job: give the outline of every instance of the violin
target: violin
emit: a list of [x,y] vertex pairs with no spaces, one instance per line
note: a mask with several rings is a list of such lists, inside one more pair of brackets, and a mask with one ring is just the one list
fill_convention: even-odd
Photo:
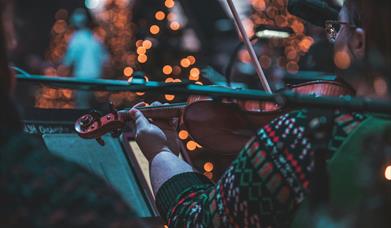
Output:
[[[217,101],[207,96],[189,96],[188,101],[184,103],[171,104],[167,105],[140,107],[137,108],[148,118],[159,120],[165,120],[173,118],[180,118],[180,122],[196,142],[208,150],[225,156],[235,156],[254,134],[258,129],[283,113],[293,109],[293,107],[282,107],[277,104],[271,102],[247,101],[225,99]],[[81,117],[75,122],[75,129],[80,137],[88,139],[96,139],[101,144],[105,143],[99,138],[103,135],[111,132],[113,136],[119,135],[127,122],[131,119],[128,113],[129,109],[126,109],[118,111],[111,108],[110,113],[102,116],[96,112],[92,112]],[[353,90],[336,81],[316,81],[295,85],[290,88],[295,92],[301,94],[311,94],[315,96],[330,96],[353,95]]]

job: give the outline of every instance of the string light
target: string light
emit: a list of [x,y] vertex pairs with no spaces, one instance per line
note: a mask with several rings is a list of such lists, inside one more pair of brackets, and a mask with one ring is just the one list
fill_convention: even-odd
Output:
[[136,52],[138,53],[136,54],[143,55],[141,54],[146,54],[146,48],[142,46],[141,46],[139,47],[138,47]]
[[165,65],[162,70],[165,75],[168,75],[172,73],[173,71],[172,67],[169,65]]
[[138,59],[138,62],[142,63],[146,63],[148,59],[148,57],[144,54],[140,54],[142,55],[139,55],[137,59]]
[[193,56],[188,56],[187,58],[190,62],[191,66],[192,65],[196,63],[196,58]]
[[209,162],[206,162],[203,167],[206,172],[212,172],[214,168],[214,167],[213,163]]
[[190,74],[189,79],[194,81],[198,81],[200,77],[200,70],[197,68],[193,68],[190,70]]
[[143,40],[137,40],[135,44],[136,44],[136,47],[138,47],[142,46],[143,42]]
[[170,28],[175,31],[180,29],[180,24],[178,22],[174,21],[175,22],[170,23]]
[[185,130],[181,130],[178,134],[178,136],[181,140],[185,140],[189,137],[189,133]]
[[180,65],[185,68],[189,67],[191,65],[190,61],[186,58],[184,58],[180,61]]
[[189,151],[193,151],[196,150],[197,146],[197,143],[196,142],[191,140],[192,141],[190,141],[186,143],[186,147]]
[[165,83],[170,83],[174,82],[174,79],[170,77],[169,77],[165,79]]
[[142,46],[146,49],[150,49],[152,46],[152,42],[149,40],[145,40],[142,42]]
[[124,67],[123,74],[127,77],[131,77],[134,71],[132,67],[126,67],[125,69]]
[[165,6],[168,8],[173,8],[175,6],[175,2],[172,0],[166,0],[165,2]]
[[160,30],[159,26],[155,25],[152,25],[150,28],[150,33],[154,35],[158,34],[160,31]]
[[165,14],[163,11],[157,11],[155,14],[155,19],[160,21],[164,20],[166,15]]
[[175,99],[175,95],[171,95],[167,94],[166,93],[165,98],[167,101],[173,101]]

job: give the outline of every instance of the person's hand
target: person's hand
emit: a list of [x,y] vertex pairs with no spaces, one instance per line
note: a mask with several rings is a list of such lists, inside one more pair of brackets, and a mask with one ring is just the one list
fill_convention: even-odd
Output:
[[[174,154],[179,155],[180,151],[180,143],[181,143],[178,137],[178,130],[177,132],[178,127],[179,117],[165,120],[167,119],[156,119],[150,120],[150,122],[157,126],[163,131],[167,138],[167,144],[169,148]],[[151,104],[151,106],[160,106],[165,105],[168,103],[163,104],[157,101],[156,101]]]
[[129,112],[131,117],[135,123],[136,129],[136,135],[135,139],[141,150],[147,159],[151,162],[154,157],[159,153],[165,151],[170,152],[168,145],[167,137],[161,129],[155,125],[150,123],[140,111],[133,107]]

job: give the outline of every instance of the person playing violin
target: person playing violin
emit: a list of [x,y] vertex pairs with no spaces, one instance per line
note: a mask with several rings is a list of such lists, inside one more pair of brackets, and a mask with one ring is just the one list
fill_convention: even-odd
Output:
[[18,114],[17,105],[13,100],[13,89],[15,85],[15,78],[8,65],[7,58],[7,51],[15,47],[17,43],[13,35],[12,14],[12,2],[7,0],[0,0],[0,99],[2,107],[0,117],[0,203],[1,207],[0,220],[0,227],[120,227],[147,227],[141,221],[137,219],[137,215],[125,202],[118,193],[101,178],[91,173],[73,162],[67,161],[48,152],[46,148],[30,136],[22,133],[24,127]]
[[[170,140],[163,131],[146,119],[141,112],[134,108],[130,112],[137,129],[136,140],[144,154],[150,162],[151,180],[156,199],[156,203],[162,217],[167,220],[170,227],[287,227],[291,225],[297,210],[304,206],[309,194],[315,154],[313,142],[309,137],[308,123],[310,122],[311,111],[305,110],[295,111],[282,115],[260,129],[254,137],[250,140],[217,183],[213,183],[186,163],[173,154],[168,142]],[[328,36],[335,44],[335,61],[339,69],[338,76],[354,88],[359,96],[384,97],[386,92],[381,93],[373,86],[376,80],[389,80],[391,54],[390,13],[390,1],[376,0],[346,0],[339,14],[339,21],[327,21]],[[335,168],[343,171],[344,160],[346,155],[358,156],[351,147],[355,145],[357,150],[361,150],[362,138],[357,138],[360,132],[368,133],[374,130],[366,127],[376,127],[376,131],[382,132],[385,126],[390,126],[390,119],[374,118],[366,114],[335,111],[332,117],[333,122],[331,134],[327,144],[327,157],[330,162],[336,160],[337,164],[331,163]],[[340,203],[350,204],[345,202],[357,186],[353,184],[339,188],[340,193],[334,193],[339,186],[333,182],[340,175],[346,183],[355,178],[346,175],[356,167],[354,162],[351,166],[346,166],[346,172],[336,173],[330,172],[330,201],[333,202],[335,194],[340,197]],[[357,197],[348,202],[359,202],[361,198]],[[347,159],[345,164],[351,164],[351,159]],[[342,161],[338,165],[338,158]]]

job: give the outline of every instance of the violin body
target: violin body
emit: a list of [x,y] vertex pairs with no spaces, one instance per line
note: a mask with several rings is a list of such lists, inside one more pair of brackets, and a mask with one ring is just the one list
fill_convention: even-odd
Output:
[[[226,101],[218,102],[205,98],[201,100],[190,104],[184,109],[183,118],[184,126],[195,141],[212,152],[216,152],[224,156],[229,156],[236,155],[253,136],[255,136],[257,130],[284,113],[294,109],[294,107],[281,107],[278,105],[270,102],[248,101]],[[354,91],[337,82],[331,81],[315,81],[292,86],[290,89],[297,93],[318,96],[340,96],[353,95]]]

